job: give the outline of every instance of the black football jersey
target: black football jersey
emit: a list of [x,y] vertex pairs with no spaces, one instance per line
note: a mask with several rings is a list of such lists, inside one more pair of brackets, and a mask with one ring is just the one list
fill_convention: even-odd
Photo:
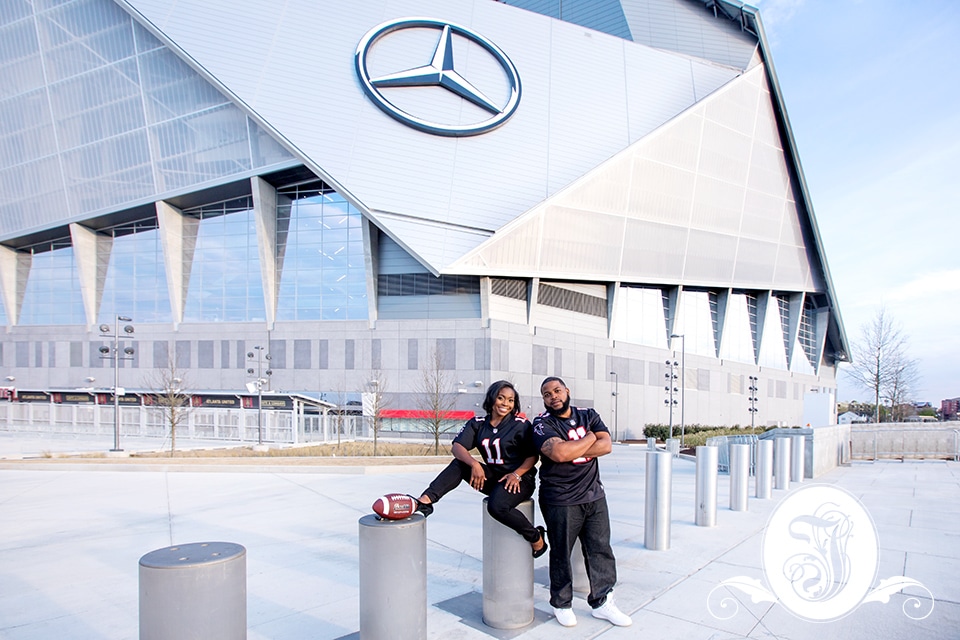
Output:
[[[541,455],[539,500],[547,504],[566,506],[593,502],[605,496],[600,478],[598,461],[594,458],[583,457],[570,462],[556,463],[547,456]],[[571,417],[564,419],[558,418],[547,412],[539,415],[534,419],[532,427],[534,443],[538,452],[547,439],[558,437],[565,441],[577,440],[586,436],[587,431],[610,433],[595,409],[571,407]]]
[[503,473],[508,473],[518,468],[526,458],[537,455],[537,450],[534,445],[530,424],[526,419],[506,417],[495,428],[485,419],[472,418],[466,423],[454,440],[469,451],[474,449],[478,450],[485,464]]

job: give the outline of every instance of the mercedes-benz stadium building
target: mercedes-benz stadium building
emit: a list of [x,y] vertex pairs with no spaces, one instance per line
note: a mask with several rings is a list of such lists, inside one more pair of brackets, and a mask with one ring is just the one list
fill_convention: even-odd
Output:
[[369,0],[358,2],[191,0],[9,0],[0,4],[0,320],[0,384],[19,390],[147,389],[152,375],[175,367],[194,393],[249,392],[251,357],[269,354],[269,389],[318,398],[359,397],[378,381],[389,429],[414,429],[424,371],[443,373],[455,417],[478,412],[488,383],[504,378],[518,385],[527,415],[542,410],[537,387],[548,374],[564,377],[576,404],[596,407],[619,439],[640,438],[645,424],[792,425],[834,422],[837,365],[849,350],[807,188],[757,9],[729,0]]

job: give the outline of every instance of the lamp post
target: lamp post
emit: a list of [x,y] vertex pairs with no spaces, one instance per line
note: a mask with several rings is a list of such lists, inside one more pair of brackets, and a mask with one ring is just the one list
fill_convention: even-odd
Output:
[[749,411],[751,414],[751,430],[755,429],[755,416],[758,409],[755,404],[758,400],[757,394],[758,388],[758,377],[750,375],[749,378],[750,385],[748,389],[750,395],[748,399],[750,403]]
[[665,390],[668,394],[668,398],[663,401],[669,408],[669,433],[668,437],[672,440],[673,418],[673,412],[674,408],[677,404],[677,400],[674,399],[674,395],[678,390],[676,386],[677,375],[674,371],[678,365],[677,361],[668,360],[664,363],[668,366],[668,370],[665,376],[667,383]]
[[612,396],[613,394],[615,402],[614,413],[614,442],[618,441],[618,424],[619,412],[618,408],[619,392],[618,374],[614,371],[609,372],[614,378],[615,387]]
[[684,413],[685,405],[685,334],[671,334],[671,339],[676,338],[681,338],[681,363],[680,386],[681,432],[680,444],[683,445],[685,425]]
[[269,378],[264,378],[263,375],[271,376],[273,372],[269,368],[263,371],[263,364],[264,360],[269,361],[272,356],[268,353],[264,354],[264,347],[260,346],[256,346],[252,348],[257,352],[248,352],[247,357],[251,360],[256,359],[257,363],[257,368],[255,372],[252,367],[247,369],[247,373],[251,375],[256,374],[256,379],[255,383],[257,392],[258,402],[258,415],[257,419],[258,425],[258,445],[263,445],[262,430],[262,387],[267,383]]
[[[125,391],[119,384],[119,369],[121,360],[132,360],[135,350],[131,347],[125,347],[121,356],[119,345],[120,322],[132,322],[132,318],[116,315],[114,330],[112,335],[113,341],[113,347],[101,346],[99,350],[101,359],[112,359],[114,366],[114,385],[113,389],[114,401],[114,447],[110,450],[116,452],[122,451],[120,444],[119,398]],[[111,337],[109,324],[99,324],[100,337]],[[123,327],[124,333],[132,336],[134,329],[133,325],[128,324]]]

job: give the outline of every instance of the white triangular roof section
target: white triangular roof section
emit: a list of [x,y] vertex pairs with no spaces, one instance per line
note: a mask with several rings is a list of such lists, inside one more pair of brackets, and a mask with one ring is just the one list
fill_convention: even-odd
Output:
[[434,273],[444,271],[495,232],[742,73],[742,70],[642,45],[487,0],[425,0],[416,4],[416,13],[470,27],[498,45],[519,69],[523,92],[518,110],[506,124],[488,134],[459,138],[439,137],[412,129],[385,115],[365,96],[353,68],[357,44],[367,31],[389,19],[409,17],[412,10],[397,2],[330,3],[288,2],[279,9],[273,3],[248,3],[238,12],[235,0],[119,0],[142,23],[222,91]]
[[798,193],[781,140],[765,68],[760,64],[522,215],[451,266],[451,272],[517,276],[535,274],[541,277],[760,289],[823,291],[826,286],[816,252],[803,232],[803,214],[794,197]]

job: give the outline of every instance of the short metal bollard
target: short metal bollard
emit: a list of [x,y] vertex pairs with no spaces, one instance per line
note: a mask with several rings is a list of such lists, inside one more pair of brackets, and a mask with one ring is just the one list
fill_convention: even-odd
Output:
[[359,606],[360,620],[359,639],[364,640],[378,640],[385,638],[400,640],[427,640],[426,528],[424,515],[416,513],[410,517],[400,520],[379,520],[373,513],[359,519]]
[[645,519],[644,529],[645,545],[649,550],[668,550],[670,545],[671,508],[672,490],[672,454],[664,451],[647,451],[646,456]]
[[774,470],[775,488],[779,490],[789,490],[790,486],[790,440],[786,437],[776,437],[774,443]]
[[656,451],[657,449],[657,443],[656,438],[652,437],[648,437],[647,440],[647,446],[648,450]]
[[773,472],[774,442],[769,439],[757,441],[757,451],[755,487],[755,497],[759,499],[770,499],[772,495]]
[[139,640],[234,640],[247,638],[246,601],[246,550],[242,545],[228,542],[204,542],[171,546],[153,551],[142,556],[139,563]]
[[[494,519],[487,511],[488,498],[483,499],[482,529],[483,541],[483,585],[482,589],[483,613],[482,618],[485,625],[498,629],[516,629],[529,625],[534,619],[533,571],[535,566],[530,544],[513,530]],[[532,523],[534,515],[533,500],[526,500],[517,507]]]
[[666,440],[666,447],[667,451],[671,453],[675,457],[679,455],[680,447],[680,440],[676,438],[670,438]]
[[585,595],[589,594],[590,588],[589,577],[587,573],[585,560],[579,538],[575,540],[570,559],[571,565],[574,592]]
[[804,475],[804,464],[805,442],[806,439],[804,435],[790,435],[791,443],[791,481],[797,483],[802,483]]
[[735,511],[748,511],[748,492],[750,453],[751,446],[747,444],[731,444],[730,449],[730,465],[729,469],[730,481],[730,510]]
[[714,446],[696,446],[696,503],[695,524],[699,526],[716,526],[717,500],[718,458],[718,448]]

